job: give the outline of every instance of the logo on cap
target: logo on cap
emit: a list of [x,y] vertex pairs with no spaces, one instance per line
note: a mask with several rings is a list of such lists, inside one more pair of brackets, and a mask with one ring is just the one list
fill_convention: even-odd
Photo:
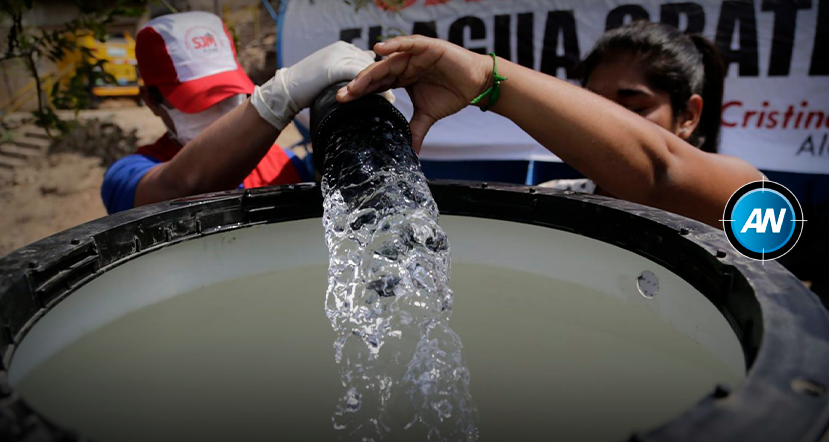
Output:
[[736,250],[746,257],[757,260],[774,260],[788,253],[796,244],[802,232],[804,219],[802,209],[794,194],[781,184],[771,181],[763,180],[746,184],[733,194],[726,205],[723,218],[723,228],[730,243]]
[[218,36],[222,35],[210,28],[205,26],[197,26],[189,29],[185,34],[185,46],[190,53],[199,58],[213,58],[220,53],[224,45],[224,41]]

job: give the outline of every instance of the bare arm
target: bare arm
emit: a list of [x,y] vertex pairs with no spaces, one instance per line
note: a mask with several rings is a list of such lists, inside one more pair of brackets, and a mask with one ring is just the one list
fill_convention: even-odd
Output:
[[[729,196],[744,183],[760,179],[761,175],[754,167],[738,159],[703,152],[674,135],[630,111],[589,91],[521,66],[499,59],[499,73],[509,79],[501,84],[501,97],[492,110],[512,120],[549,150],[616,196],[678,213],[716,226]],[[419,150],[424,136],[434,122],[460,110],[491,83],[492,60],[443,41],[418,36],[396,38],[374,48],[377,53],[390,57],[364,70],[338,97],[342,102],[389,87],[406,87],[416,110],[411,123],[415,148]]]
[[353,45],[343,42],[337,42],[315,52],[292,66],[278,70],[272,79],[255,89],[250,99],[219,119],[192,140],[169,162],[154,167],[143,176],[137,187],[134,202],[135,206],[201,193],[236,188],[267,153],[282,130],[300,110],[309,106],[320,92],[331,84],[352,79],[362,70],[373,62],[374,54],[357,48]]
[[135,202],[136,206],[202,193],[236,188],[255,167],[272,146],[280,131],[260,117],[249,100],[219,119],[190,142],[170,161],[159,165],[149,170],[140,181],[136,189]]
[[510,79],[501,84],[501,97],[492,110],[512,120],[544,146],[617,197],[653,206],[694,218],[718,227],[726,202],[732,193],[746,183],[760,179],[761,175],[754,167],[739,159],[703,152],[670,132],[609,100],[566,82],[503,60],[499,60],[500,73]]

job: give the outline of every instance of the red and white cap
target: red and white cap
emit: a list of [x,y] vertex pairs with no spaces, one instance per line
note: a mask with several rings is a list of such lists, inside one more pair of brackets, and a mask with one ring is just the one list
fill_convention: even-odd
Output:
[[136,56],[140,75],[145,85],[158,87],[164,97],[177,109],[186,113],[200,112],[221,101],[238,94],[251,94],[254,89],[253,83],[236,60],[236,50],[229,32],[219,17],[208,12],[195,11],[160,16],[147,23],[139,32],[136,39]]

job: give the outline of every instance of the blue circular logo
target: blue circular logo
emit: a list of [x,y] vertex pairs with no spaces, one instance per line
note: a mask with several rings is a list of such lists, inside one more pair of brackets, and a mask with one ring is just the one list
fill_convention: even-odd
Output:
[[734,248],[747,257],[760,260],[771,260],[782,256],[794,247],[802,231],[803,216],[799,203],[791,192],[780,184],[768,181],[757,181],[746,185],[739,189],[729,200],[724,213],[723,227],[728,238]]

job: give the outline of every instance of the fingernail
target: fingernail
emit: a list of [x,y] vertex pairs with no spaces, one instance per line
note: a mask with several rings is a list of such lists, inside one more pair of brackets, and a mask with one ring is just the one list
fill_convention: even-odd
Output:
[[343,87],[339,89],[337,93],[337,96],[344,96],[348,93],[346,88],[344,87]]
[[351,87],[352,87],[356,84],[356,80],[358,80],[355,78],[350,81],[346,87],[346,88]]
[[381,41],[377,42],[375,46],[383,46],[387,43],[384,41]]

